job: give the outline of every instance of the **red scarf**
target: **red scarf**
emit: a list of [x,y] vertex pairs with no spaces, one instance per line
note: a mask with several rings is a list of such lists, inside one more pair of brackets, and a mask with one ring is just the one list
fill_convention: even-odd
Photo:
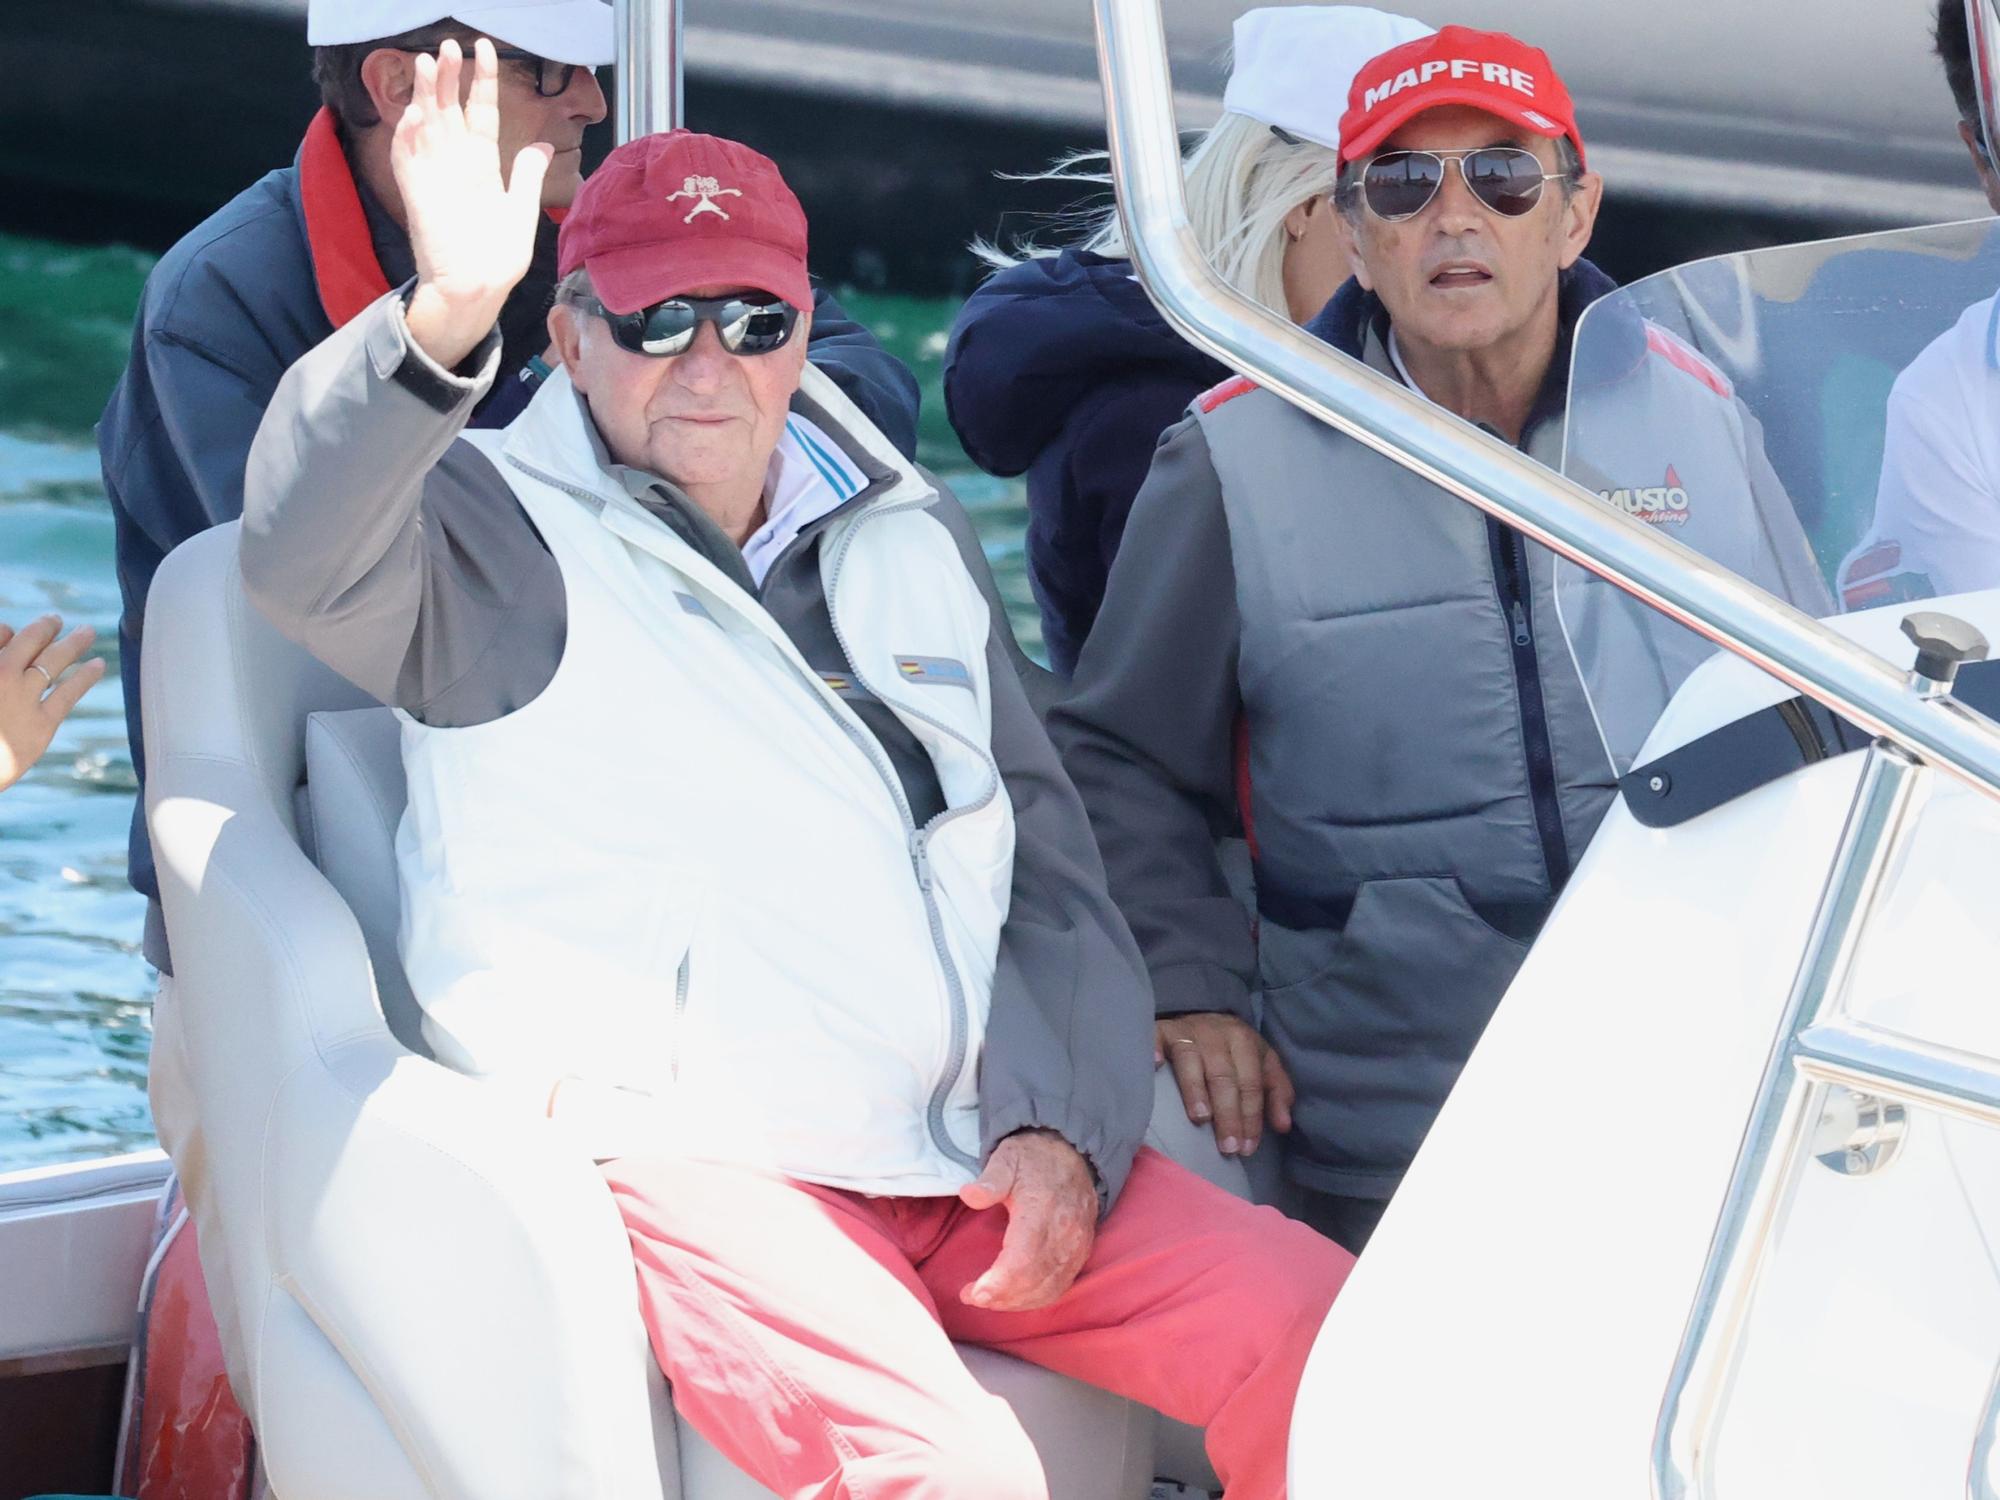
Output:
[[[321,304],[333,326],[338,329],[390,290],[376,255],[365,210],[331,110],[323,107],[313,119],[302,145],[299,164],[300,185],[309,249]],[[550,221],[561,225],[567,210],[555,208],[545,210]]]
[[331,111],[323,107],[316,115],[306,135],[300,155],[300,186],[309,248],[321,304],[334,327],[341,327],[390,290],[374,250],[366,214]]

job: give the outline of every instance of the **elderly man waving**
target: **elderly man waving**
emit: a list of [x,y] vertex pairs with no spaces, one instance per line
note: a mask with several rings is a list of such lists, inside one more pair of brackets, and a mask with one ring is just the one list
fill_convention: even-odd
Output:
[[1083,813],[991,630],[988,607],[931,507],[938,494],[803,355],[810,306],[804,216],[772,163],[738,144],[680,131],[629,143],[590,179],[563,227],[551,332],[563,366],[506,434],[464,430],[496,367],[495,319],[531,248],[540,146],[521,155],[503,188],[492,109],[494,58],[482,41],[466,108],[456,46],[426,59],[393,150],[419,271],[289,372],[265,419],[248,472],[242,566],[250,593],[283,630],[402,713],[410,802],[400,839],[404,960],[438,1056],[518,1098],[604,1167],[631,1231],[643,1308],[682,1412],[752,1476],[784,1494],[1037,1498],[1047,1492],[1032,1446],[951,1353],[949,1337],[992,1345],[1205,1424],[1215,1464],[1238,1499],[1281,1495],[1289,1411],[1306,1351],[1350,1258],[1309,1231],[1226,1197],[1138,1146],[1148,1108],[1145,977],[1108,895]]

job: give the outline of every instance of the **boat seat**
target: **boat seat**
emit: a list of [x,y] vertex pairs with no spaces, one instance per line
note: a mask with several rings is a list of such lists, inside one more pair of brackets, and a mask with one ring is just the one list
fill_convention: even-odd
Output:
[[[754,1500],[767,1494],[678,1421],[639,1320],[629,1247],[610,1195],[593,1165],[560,1149],[544,1125],[423,1055],[415,1004],[396,957],[397,899],[392,841],[403,798],[394,718],[267,626],[239,587],[234,523],[198,536],[168,557],[153,585],[145,629],[152,662],[144,693],[149,808],[175,971],[155,1015],[154,1114],[187,1194],[235,1386],[278,1500]],[[981,1384],[1010,1401],[1043,1458],[1054,1500],[1138,1500],[1152,1483],[1154,1415],[1131,1403],[991,1351],[962,1350]]]

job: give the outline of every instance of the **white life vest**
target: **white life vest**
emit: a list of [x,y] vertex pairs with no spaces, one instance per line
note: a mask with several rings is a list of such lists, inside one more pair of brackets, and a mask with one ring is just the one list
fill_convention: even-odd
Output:
[[464,435],[494,461],[559,563],[567,599],[567,642],[554,678],[534,702],[483,726],[433,729],[402,714],[409,803],[398,835],[403,959],[440,1061],[537,1091],[565,1077],[556,1112],[598,1157],[654,1152],[755,1165],[808,1181],[897,1196],[951,1193],[975,1175],[979,1148],[977,1065],[1013,868],[1014,814],[990,750],[989,611],[945,527],[926,512],[932,490],[821,373],[806,367],[802,390],[897,480],[828,526],[819,549],[828,610],[857,676],[908,725],[933,758],[948,810],[917,830],[885,752],[756,600],[616,485],[597,463],[573,386],[558,373],[507,432]]

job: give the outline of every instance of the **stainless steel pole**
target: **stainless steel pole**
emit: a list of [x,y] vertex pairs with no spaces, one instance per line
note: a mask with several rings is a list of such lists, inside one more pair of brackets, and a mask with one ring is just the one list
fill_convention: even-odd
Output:
[[684,43],[683,12],[680,0],[616,0],[617,65],[616,92],[618,103],[617,138],[620,144],[642,135],[679,128],[684,122]]
[[2000,1500],[2000,1473],[1996,1473],[1996,1456],[2000,1456],[2000,1364],[1996,1364],[1968,1463],[1966,1500]]
[[1309,413],[1592,571],[1876,734],[1884,735],[1987,795],[2000,798],[2000,727],[1950,701],[1922,702],[1890,664],[1691,550],[1615,512],[1595,496],[1245,299],[1216,277],[1196,241],[1187,218],[1160,0],[1094,0],[1112,165],[1128,247],[1141,282],[1172,325],[1188,339]]
[[1812,1026],[1798,1038],[1795,1062],[1799,1071],[1813,1081],[1845,1087],[1860,1093],[1879,1095],[1976,1125],[2000,1129],[2000,1060],[1890,1032],[1867,1024],[1849,1021]]
[[1799,1036],[1838,1016],[1862,929],[1911,826],[1925,767],[1895,747],[1878,741],[1869,751],[1802,962],[1773,1044],[1659,1418],[1653,1454],[1653,1494],[1660,1500],[1712,1496],[1716,1439],[1742,1353],[1745,1328],[1787,1204],[1812,1155],[1814,1133],[1830,1087],[1796,1065]]

